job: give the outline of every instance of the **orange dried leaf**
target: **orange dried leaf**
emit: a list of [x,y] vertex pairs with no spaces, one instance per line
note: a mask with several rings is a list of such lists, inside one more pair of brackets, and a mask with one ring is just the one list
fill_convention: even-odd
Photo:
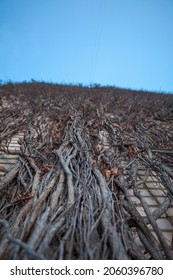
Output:
[[107,169],[105,171],[105,176],[107,182],[110,178],[111,172],[111,171]]
[[111,173],[112,172],[108,169],[106,169],[104,164],[100,164],[99,168],[101,172],[107,181],[108,180],[109,180]]
[[103,148],[103,144],[98,144],[97,147],[100,152]]
[[53,165],[47,164],[46,165],[42,167],[42,175],[43,175],[51,170],[52,166]]
[[115,167],[111,169],[111,174],[114,175],[118,175],[118,169],[119,168]]
[[130,146],[128,146],[128,150],[129,154],[133,154],[133,148]]
[[105,169],[105,168],[104,164],[100,164],[99,168],[102,173],[104,173]]

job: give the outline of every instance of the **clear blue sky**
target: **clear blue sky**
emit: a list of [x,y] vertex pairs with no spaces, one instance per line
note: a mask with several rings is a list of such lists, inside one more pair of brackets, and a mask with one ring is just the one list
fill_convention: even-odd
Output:
[[0,0],[0,79],[4,81],[9,79],[13,81],[19,81],[35,79],[53,82],[80,83],[88,84],[93,83],[99,83],[103,85],[115,85],[119,87],[138,89],[144,89],[160,91],[169,91],[173,92],[173,0]]

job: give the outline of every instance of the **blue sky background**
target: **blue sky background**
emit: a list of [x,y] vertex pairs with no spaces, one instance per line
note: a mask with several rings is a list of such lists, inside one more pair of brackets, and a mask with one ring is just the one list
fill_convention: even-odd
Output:
[[10,80],[15,81],[32,80],[30,79],[49,81],[49,82],[80,83],[88,84],[93,83],[99,83],[103,85],[114,85],[120,87],[161,91],[173,92],[173,0],[0,0],[0,79],[4,81]]

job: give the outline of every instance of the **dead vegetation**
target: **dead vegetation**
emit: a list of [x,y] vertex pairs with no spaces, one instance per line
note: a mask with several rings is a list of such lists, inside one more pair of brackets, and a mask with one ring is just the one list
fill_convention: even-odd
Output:
[[[1,85],[0,92],[0,115],[1,119],[0,136],[0,154],[18,154],[18,160],[11,169],[6,170],[0,181],[0,259],[173,259],[172,243],[169,245],[157,223],[158,219],[164,215],[171,205],[173,198],[173,96],[146,92],[125,91],[112,88],[88,88],[64,86],[40,83]],[[144,185],[152,172],[156,174],[164,188],[164,199],[153,212],[140,191],[140,186]],[[20,132],[24,132],[24,138],[19,140],[20,151],[9,151],[8,145],[14,135]],[[131,189],[134,193],[145,213],[145,219],[138,211],[129,194]],[[146,170],[143,177],[139,178],[139,170],[141,166]],[[142,244],[141,248],[136,241],[136,235]]]

